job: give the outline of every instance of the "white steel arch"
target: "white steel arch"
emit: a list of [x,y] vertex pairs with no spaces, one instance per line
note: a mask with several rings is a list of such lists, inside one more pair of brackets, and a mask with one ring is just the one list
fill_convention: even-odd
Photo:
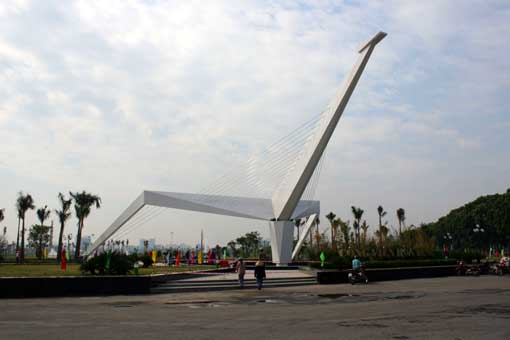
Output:
[[[358,51],[360,55],[345,83],[328,107],[314,133],[306,142],[300,151],[299,155],[274,192],[271,198],[256,198],[220,195],[212,195],[151,191],[144,191],[103,233],[94,243],[87,254],[88,256],[102,245],[146,205],[171,208],[255,219],[268,220],[270,229],[272,254],[273,262],[280,264],[289,264],[297,254],[320,209],[319,201],[302,200],[303,194],[317,166],[347,104],[376,45],[387,35],[383,32],[379,32]],[[300,239],[294,253],[292,249],[294,226],[293,219],[300,218],[310,216],[306,224],[306,231]]]

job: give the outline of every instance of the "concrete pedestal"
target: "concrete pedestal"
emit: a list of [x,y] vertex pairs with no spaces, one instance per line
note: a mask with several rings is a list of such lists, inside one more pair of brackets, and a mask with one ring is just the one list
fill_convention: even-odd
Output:
[[270,221],[269,224],[271,240],[272,255],[272,259],[275,264],[280,265],[286,265],[292,262],[292,258],[293,238],[294,226],[294,222],[285,220],[286,221]]

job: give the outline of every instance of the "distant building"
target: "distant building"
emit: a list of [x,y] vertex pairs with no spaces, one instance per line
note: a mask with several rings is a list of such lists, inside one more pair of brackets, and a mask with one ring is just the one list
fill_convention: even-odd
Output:
[[148,241],[148,245],[147,249],[151,250],[152,249],[156,249],[156,242],[155,238],[150,238],[152,239],[140,239],[139,242],[139,250],[142,250],[142,252],[145,248],[145,241]]
[[81,240],[81,248],[83,251],[87,251],[87,250],[92,244],[92,236],[90,235],[84,235]]

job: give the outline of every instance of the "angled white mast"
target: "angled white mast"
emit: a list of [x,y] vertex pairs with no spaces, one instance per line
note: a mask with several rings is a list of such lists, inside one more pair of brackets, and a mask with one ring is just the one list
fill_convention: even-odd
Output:
[[340,118],[353,92],[374,48],[387,34],[383,32],[379,32],[362,47],[359,51],[360,55],[344,86],[331,103],[314,136],[305,146],[301,155],[284,179],[279,187],[272,197],[274,213],[276,220],[289,220],[307,185],[329,141]]
[[[272,254],[272,261],[278,264],[289,264],[297,254],[304,241],[304,236],[300,241],[293,254],[292,250],[293,242],[294,223],[291,219],[304,217],[319,213],[319,202],[300,200],[347,104],[375,46],[385,37],[387,33],[379,32],[359,50],[360,56],[342,89],[333,100],[316,127],[315,131],[305,143],[298,157],[275,191],[271,199],[267,198],[254,198],[218,195],[207,195],[152,191],[144,191],[100,236],[92,246],[87,255],[91,254],[116,232],[127,223],[145,206],[154,206],[256,219],[268,220],[270,229]],[[315,219],[315,215],[308,219],[306,230],[309,231]]]

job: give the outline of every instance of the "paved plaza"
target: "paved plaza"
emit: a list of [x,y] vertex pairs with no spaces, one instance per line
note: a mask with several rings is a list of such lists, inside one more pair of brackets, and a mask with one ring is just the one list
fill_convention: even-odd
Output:
[[352,286],[347,284],[276,288],[257,291],[253,289],[215,292],[167,294],[132,296],[65,298],[14,299],[0,301],[2,308],[0,312],[0,332],[2,339],[31,339],[40,338],[63,339],[262,339],[496,339],[510,339],[510,277],[483,276],[479,277],[457,277],[395,281]]
[[[295,279],[305,277],[315,277],[317,272],[310,270],[311,271],[299,270],[283,270],[273,269],[267,271],[268,278],[275,279],[284,279],[282,278]],[[227,280],[238,281],[238,274],[234,272],[226,272],[224,273],[212,273],[208,275],[204,275],[204,273],[200,273],[200,276],[185,279],[180,281],[199,281],[208,280],[212,281],[219,280]],[[251,269],[247,269],[245,275],[245,279],[254,279],[254,270]]]

